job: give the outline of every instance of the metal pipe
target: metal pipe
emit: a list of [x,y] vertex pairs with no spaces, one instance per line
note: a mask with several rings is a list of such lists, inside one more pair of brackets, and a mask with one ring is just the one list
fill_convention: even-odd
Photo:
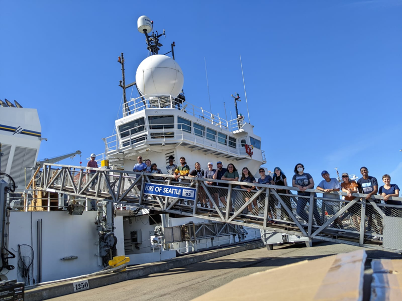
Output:
[[42,280],[42,219],[38,219],[37,222],[37,267],[37,283],[40,283]]

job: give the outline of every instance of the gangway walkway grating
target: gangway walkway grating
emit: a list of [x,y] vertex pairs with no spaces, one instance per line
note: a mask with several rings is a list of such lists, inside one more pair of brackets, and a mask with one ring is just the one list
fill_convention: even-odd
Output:
[[[402,253],[402,242],[398,239],[402,224],[402,205],[386,205],[380,201],[384,198],[377,195],[367,201],[364,194],[355,193],[352,202],[341,199],[346,193],[339,192],[333,193],[334,198],[325,198],[317,195],[319,191],[311,189],[298,196],[298,188],[262,184],[217,180],[189,177],[181,177],[178,182],[173,175],[142,173],[138,172],[53,164],[44,164],[43,168],[33,179],[35,190],[39,190],[69,195],[71,200],[77,199],[108,200],[114,203],[117,210],[122,210],[127,205],[163,213],[197,217],[212,221],[257,228],[263,230],[297,235],[303,237],[307,237],[310,243],[315,239],[388,250]],[[156,185],[170,191],[193,191],[194,198],[174,197],[144,191],[150,185]],[[207,185],[206,181],[213,182],[215,185]],[[402,198],[392,197],[392,200],[402,200]],[[256,189],[241,189],[240,186]],[[24,210],[28,210],[28,202]]]

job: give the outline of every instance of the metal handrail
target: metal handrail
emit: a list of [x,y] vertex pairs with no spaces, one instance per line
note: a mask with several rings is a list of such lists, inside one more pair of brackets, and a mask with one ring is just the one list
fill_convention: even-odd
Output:
[[[330,193],[336,198],[317,196],[323,192],[313,189],[304,190],[302,195],[297,194],[300,190],[296,187],[272,185],[234,181],[228,181],[182,176],[179,183],[173,175],[81,167],[45,163],[41,182],[37,189],[100,200],[109,199],[117,204],[124,203],[134,204],[140,208],[181,215],[198,217],[209,220],[247,226],[261,229],[295,234],[306,237],[310,240],[317,239],[333,241],[334,230],[338,238],[346,235],[347,239],[336,239],[347,243],[376,248],[390,248],[388,243],[393,232],[383,233],[383,224],[390,228],[388,216],[395,218],[402,218],[402,205],[392,205],[378,203],[385,198],[377,194],[366,201],[367,194],[353,193],[354,200],[350,201],[340,199],[347,193],[339,192]],[[174,198],[161,195],[150,194],[144,190],[146,183],[161,184],[165,187],[193,191],[194,199]],[[89,181],[84,181],[84,169],[91,170],[95,172]],[[223,186],[206,185],[205,181],[227,185]],[[383,237],[385,245],[380,241],[373,242],[374,237]],[[388,200],[402,201],[402,197],[392,197]],[[340,224],[345,225],[346,229],[340,230],[336,227]],[[257,187],[250,191],[240,187]],[[277,221],[274,227],[269,221]],[[402,246],[397,250],[402,252]]]

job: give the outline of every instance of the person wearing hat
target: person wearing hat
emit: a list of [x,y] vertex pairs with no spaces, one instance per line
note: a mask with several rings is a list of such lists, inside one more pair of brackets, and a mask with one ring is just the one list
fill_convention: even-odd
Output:
[[[336,178],[330,178],[328,171],[324,170],[321,173],[321,175],[324,179],[318,185],[316,189],[323,192],[323,198],[331,199],[335,199],[339,200],[341,196],[337,193],[332,193],[340,191],[340,184]],[[327,200],[323,200],[323,203],[328,214],[334,215],[339,208],[340,202],[330,202]],[[333,225],[343,229],[342,221],[338,218],[334,220]]]
[[[91,157],[87,164],[87,167],[94,168],[98,168],[97,162],[95,161],[96,155],[97,154],[93,153],[92,152]],[[95,211],[97,207],[96,206],[97,201],[93,199],[90,200],[91,207],[90,211]],[[88,181],[95,175],[96,171],[94,170],[88,170],[87,168],[87,172],[89,176]],[[96,177],[91,184],[91,188],[92,190],[97,183],[98,179]]]
[[[91,155],[90,161],[89,162],[88,160],[87,167],[94,168],[98,168],[97,162],[95,160],[96,156],[93,152]],[[96,173],[96,171],[94,170],[88,170],[86,171],[90,174]]]
[[[345,200],[350,202],[351,201],[355,199],[355,197],[351,195],[353,194],[351,193],[358,193],[358,185],[355,180],[350,180],[348,173],[342,173],[342,181],[343,181],[341,185],[342,192],[346,192],[347,194],[348,195],[344,197]],[[355,230],[360,231],[360,211],[361,205],[356,203],[355,204],[351,206],[347,211],[351,214]]]
[[174,164],[174,156],[170,155],[168,159],[169,164],[166,167],[167,174],[172,175],[173,175],[175,170],[176,170],[177,166],[178,165]]

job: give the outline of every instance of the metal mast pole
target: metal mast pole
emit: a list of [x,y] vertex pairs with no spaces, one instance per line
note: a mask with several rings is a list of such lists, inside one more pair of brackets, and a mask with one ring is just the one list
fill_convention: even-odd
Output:
[[124,56],[122,52],[121,55],[121,57],[119,57],[118,61],[121,65],[122,75],[122,81],[120,81],[119,86],[122,87],[123,91],[123,98],[124,106],[123,117],[128,115],[130,114],[130,110],[127,103],[126,95],[125,76],[124,60]]
[[208,80],[207,69],[206,60],[204,56],[205,67],[206,77],[207,84],[207,88],[209,100],[210,109],[210,113],[212,113],[211,100],[210,100],[209,85]]
[[248,116],[249,122],[250,123],[251,123],[250,118],[248,104],[246,90],[245,81],[244,76],[242,63],[241,56],[240,54],[240,58],[241,68],[243,81],[245,96],[246,103]]

